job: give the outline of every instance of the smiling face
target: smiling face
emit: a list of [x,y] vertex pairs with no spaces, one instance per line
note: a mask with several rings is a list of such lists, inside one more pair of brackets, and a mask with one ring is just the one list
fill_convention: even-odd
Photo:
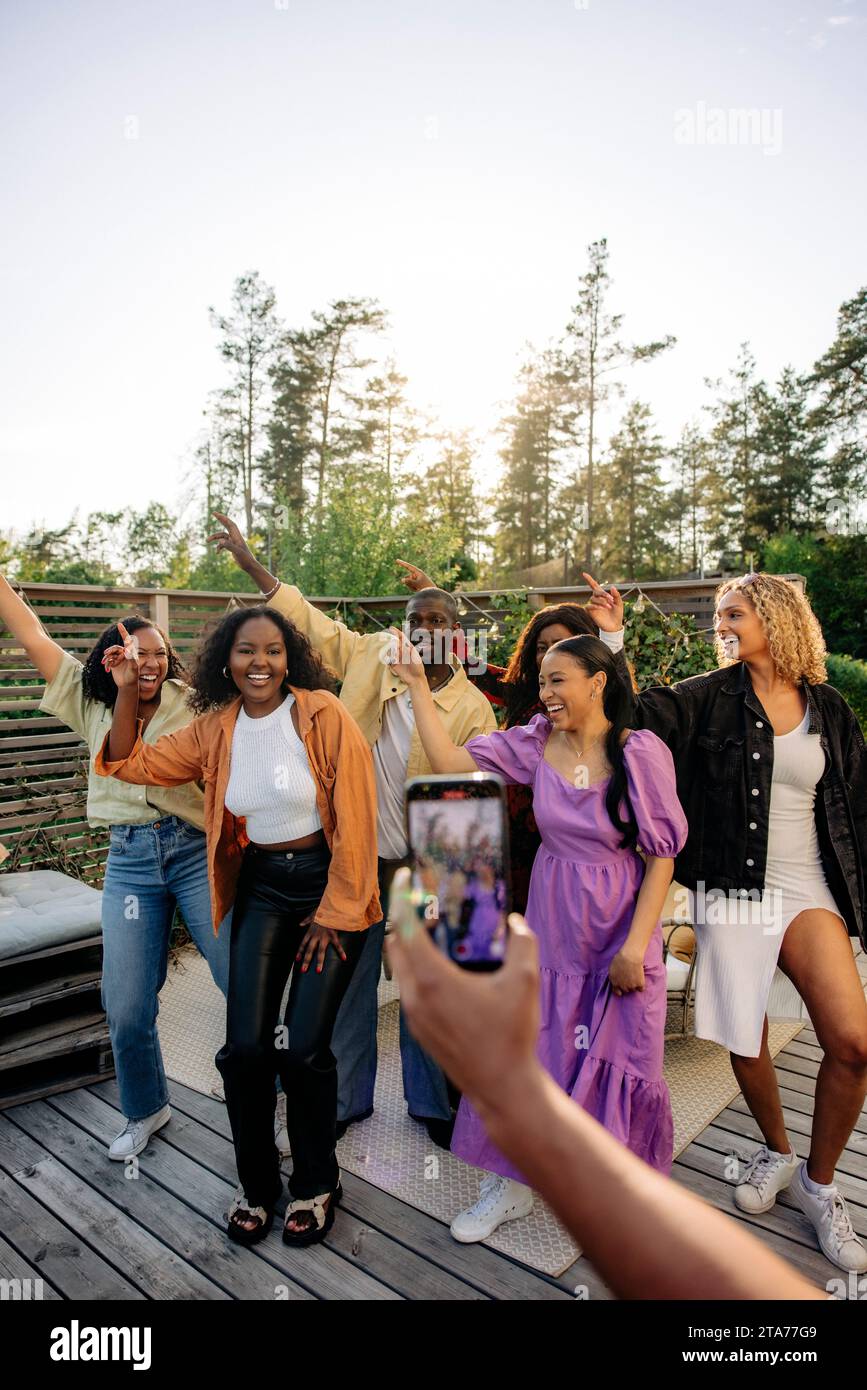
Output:
[[597,709],[601,712],[606,677],[602,671],[589,675],[575,657],[555,646],[546,652],[540,667],[540,699],[555,729],[568,730],[583,727],[589,714]]
[[745,592],[735,589],[725,593],[720,599],[714,618],[714,625],[717,636],[723,647],[725,655],[732,660],[754,660],[767,654],[768,646],[765,632],[754,605]]
[[257,713],[268,713],[282,702],[284,696],[283,685],[287,672],[287,655],[283,635],[279,628],[271,619],[260,616],[244,621],[237,630],[228,660],[228,668],[233,681],[244,698],[245,706],[255,707]]
[[139,702],[147,703],[157,698],[168,673],[168,654],[164,640],[156,629],[149,627],[135,629],[134,636],[138,639],[139,661]]

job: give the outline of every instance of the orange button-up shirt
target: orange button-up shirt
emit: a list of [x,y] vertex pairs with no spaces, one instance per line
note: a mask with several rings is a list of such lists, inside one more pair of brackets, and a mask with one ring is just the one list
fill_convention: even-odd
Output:
[[[304,742],[316,787],[316,803],[331,856],[327,886],[315,916],[318,924],[338,930],[363,930],[382,918],[377,882],[375,781],[371,751],[354,719],[330,691],[289,687],[297,702],[300,738]],[[193,781],[203,781],[209,882],[215,935],[234,901],[243,852],[249,842],[243,817],[236,817],[224,807],[229,777],[232,737],[242,701],[240,697],[226,707],[200,715],[183,728],[146,745],[141,739],[141,720],[134,749],[125,760],[107,760],[108,734],[93,762],[94,771],[103,776],[114,775],[126,783],[177,786]]]

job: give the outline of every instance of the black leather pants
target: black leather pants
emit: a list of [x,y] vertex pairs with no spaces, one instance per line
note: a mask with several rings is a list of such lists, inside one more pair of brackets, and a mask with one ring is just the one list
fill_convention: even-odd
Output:
[[[338,932],[348,959],[344,962],[330,946],[320,975],[315,955],[305,975],[294,960],[306,929],[299,922],[319,905],[327,883],[330,855],[326,847],[294,852],[264,851],[249,846],[245,854],[232,920],[226,1042],[214,1060],[223,1078],[240,1182],[251,1205],[271,1205],[281,1191],[278,1153],[274,1141],[275,1079],[278,1073],[287,1098],[287,1126],[294,1166],[289,1191],[300,1200],[335,1189],[338,1178],[335,1131],[337,1096],[336,1064],[330,1046],[335,1017],[366,939],[365,931]],[[285,1017],[281,1026],[280,1005],[290,970],[292,975]]]

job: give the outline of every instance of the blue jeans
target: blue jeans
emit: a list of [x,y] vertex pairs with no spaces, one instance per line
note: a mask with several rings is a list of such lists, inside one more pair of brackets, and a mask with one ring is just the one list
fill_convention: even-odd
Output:
[[215,937],[213,930],[204,833],[180,818],[168,816],[149,825],[112,825],[102,900],[103,965],[102,1000],[107,1015],[123,1113],[130,1120],[147,1118],[168,1103],[168,1092],[157,1031],[158,995],[167,975],[169,935],[177,903],[193,942],[208,962],[214,980],[225,996],[228,982],[230,914]]
[[[377,994],[390,886],[396,869],[405,861],[378,860],[380,896],[384,914],[383,920],[368,930],[364,947],[339,1010],[331,1042],[331,1050],[338,1061],[338,1121],[361,1118],[372,1113],[377,1065]],[[449,1120],[452,1114],[445,1077],[438,1065],[421,1047],[407,1029],[402,1010],[400,1014],[400,1045],[404,1094],[410,1115],[422,1119],[430,1118]]]

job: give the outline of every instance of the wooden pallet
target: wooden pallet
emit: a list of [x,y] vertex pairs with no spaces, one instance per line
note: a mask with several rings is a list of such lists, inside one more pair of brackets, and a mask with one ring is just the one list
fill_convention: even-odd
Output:
[[101,1001],[102,946],[99,934],[76,942],[62,944],[0,962],[0,1109],[105,1079],[114,1074],[108,1027]]

